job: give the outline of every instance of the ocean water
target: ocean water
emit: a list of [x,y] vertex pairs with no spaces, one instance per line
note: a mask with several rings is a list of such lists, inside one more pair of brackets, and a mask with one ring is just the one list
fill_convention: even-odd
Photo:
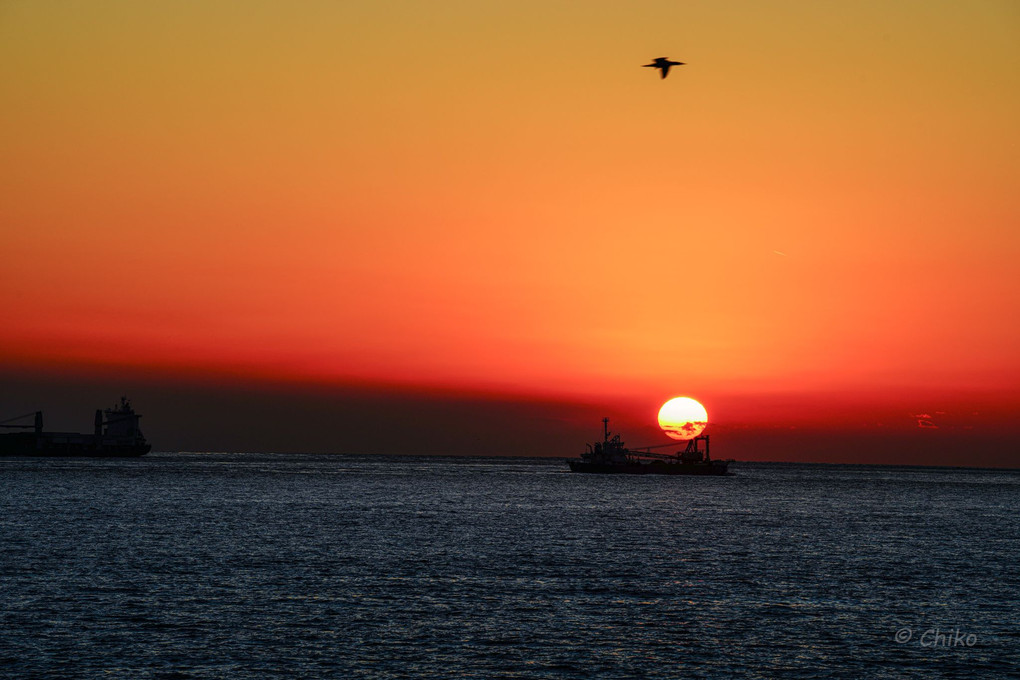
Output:
[[562,460],[164,453],[133,460],[0,459],[0,676],[15,678],[381,678],[414,677],[489,678],[778,678],[1006,678],[1020,675],[1020,471],[739,463],[732,478],[570,475]]

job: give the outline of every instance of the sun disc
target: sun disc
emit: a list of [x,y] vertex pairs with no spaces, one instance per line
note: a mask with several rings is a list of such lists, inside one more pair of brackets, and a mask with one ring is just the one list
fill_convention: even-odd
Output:
[[678,397],[668,400],[661,408],[658,415],[658,422],[661,428],[667,436],[673,439],[683,441],[695,438],[707,427],[707,412],[703,405],[690,397]]

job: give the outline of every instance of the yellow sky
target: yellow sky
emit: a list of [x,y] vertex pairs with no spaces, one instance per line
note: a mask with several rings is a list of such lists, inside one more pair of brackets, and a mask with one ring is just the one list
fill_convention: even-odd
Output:
[[[7,263],[0,275],[9,319],[0,347],[2,362],[116,362],[232,370],[330,380],[359,379],[545,391],[809,389],[883,384],[1010,388],[1020,379],[1017,258],[1020,253],[1020,6],[1013,2],[645,2],[162,2],[0,2],[0,240]],[[659,55],[686,61],[664,81],[640,65]]]

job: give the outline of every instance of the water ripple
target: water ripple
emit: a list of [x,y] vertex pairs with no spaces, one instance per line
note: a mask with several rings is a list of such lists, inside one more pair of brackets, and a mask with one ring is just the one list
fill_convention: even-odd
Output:
[[[745,465],[725,479],[604,477],[564,474],[562,462],[537,460],[214,454],[157,454],[133,461],[0,459],[0,575],[0,677],[216,678],[351,677],[557,678],[700,677],[1010,677],[1020,656],[1020,568],[1020,474],[1014,472],[851,466]],[[910,641],[896,642],[905,628]]]

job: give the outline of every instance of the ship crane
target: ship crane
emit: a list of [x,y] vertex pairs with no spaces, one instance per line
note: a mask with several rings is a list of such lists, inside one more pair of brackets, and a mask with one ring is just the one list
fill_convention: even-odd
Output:
[[674,442],[666,444],[654,445],[641,447],[637,447],[633,450],[638,451],[645,451],[653,449],[670,447],[675,446],[680,446],[683,442],[676,441],[678,442]]
[[[37,432],[42,432],[42,411],[35,412],[26,414],[0,421],[0,427],[8,428],[33,429]],[[10,424],[14,421],[22,420],[27,418],[33,418],[33,424]]]
[[[684,442],[678,441],[674,443],[639,447],[630,450],[631,455],[641,458],[651,458],[669,460],[684,459],[699,460],[703,459],[707,462],[711,461],[709,450],[709,435],[699,435],[687,441],[684,449],[671,454],[659,453],[652,453],[651,450],[661,448],[684,445]],[[699,444],[704,441],[704,450],[699,449]]]
[[15,428],[30,428],[35,425],[15,424],[8,424],[15,421],[27,418],[34,417],[35,413],[34,412],[14,417],[1,421],[0,422],[0,427]]

